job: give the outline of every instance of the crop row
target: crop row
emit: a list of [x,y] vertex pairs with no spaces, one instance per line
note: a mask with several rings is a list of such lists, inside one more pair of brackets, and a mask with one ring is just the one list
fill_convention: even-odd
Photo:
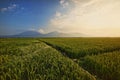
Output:
[[87,70],[94,74],[95,74],[103,80],[120,80],[120,51],[113,51],[115,52],[111,52],[97,55],[90,56],[86,56],[84,59],[84,61],[79,65],[81,65]]
[[44,39],[40,39],[43,41],[47,44],[52,46],[58,50],[59,50],[66,55],[71,58],[75,61],[86,70],[87,70],[94,75],[96,75],[97,80],[98,79],[100,78],[102,80],[120,80],[120,76],[119,78],[120,72],[120,38],[46,38]]
[[47,38],[43,39],[39,39],[43,41],[49,45],[50,45],[56,48],[62,52],[65,52],[67,56],[71,58],[75,58],[80,59],[78,58],[83,57],[87,55],[94,55],[103,53],[108,52],[114,51],[116,50],[120,50],[120,38]]
[[0,39],[0,48],[1,46],[0,53],[0,80],[95,80],[95,78],[90,74],[86,71],[84,70],[71,60],[69,58],[65,57],[56,50],[45,44],[34,39],[31,40],[27,39]]

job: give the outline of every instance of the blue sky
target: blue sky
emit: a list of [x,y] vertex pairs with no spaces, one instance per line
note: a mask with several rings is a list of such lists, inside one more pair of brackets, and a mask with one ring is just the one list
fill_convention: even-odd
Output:
[[54,15],[54,14],[59,7],[60,6],[59,1],[59,0],[0,0],[0,35],[13,34],[14,34],[28,30],[34,29],[38,29],[46,26],[49,21]]
[[80,33],[92,36],[93,37],[120,37],[120,0],[0,0],[0,35],[6,35],[15,34],[30,30],[33,30],[37,31],[41,33],[46,33],[50,32],[55,31],[66,33]]

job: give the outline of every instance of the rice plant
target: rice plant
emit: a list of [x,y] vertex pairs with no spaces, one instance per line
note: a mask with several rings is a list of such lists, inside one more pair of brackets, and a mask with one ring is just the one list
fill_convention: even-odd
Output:
[[63,56],[61,53],[49,46],[44,43],[39,41],[36,39],[25,39],[21,38],[23,39],[0,39],[0,75],[0,80],[96,80],[94,76],[93,76],[89,73],[83,69],[77,64],[72,61],[72,60],[68,58]]

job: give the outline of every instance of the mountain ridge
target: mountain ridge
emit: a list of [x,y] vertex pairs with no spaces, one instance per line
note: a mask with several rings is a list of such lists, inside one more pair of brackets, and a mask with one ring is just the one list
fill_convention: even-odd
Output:
[[67,33],[59,32],[55,31],[44,34],[37,31],[26,31],[21,33],[14,35],[7,36],[9,35],[5,36],[0,36],[1,37],[86,37],[87,35],[80,33]]

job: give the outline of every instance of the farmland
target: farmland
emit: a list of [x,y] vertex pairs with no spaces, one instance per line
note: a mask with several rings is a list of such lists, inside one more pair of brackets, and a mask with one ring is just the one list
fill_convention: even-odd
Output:
[[0,80],[50,80],[120,80],[120,76],[119,78],[120,72],[120,38],[1,38],[0,41]]
[[47,43],[47,44],[52,46],[58,49],[63,52],[66,52],[66,55],[71,58],[78,58],[83,57],[87,55],[96,55],[102,53],[109,52],[117,50],[120,50],[120,38],[50,38],[46,39],[42,39],[43,41]]
[[64,55],[69,57],[70,58],[74,61],[76,62],[86,70],[90,72],[91,74],[95,75],[97,79],[100,78],[102,80],[120,80],[120,76],[119,78],[120,72],[120,42],[120,38],[51,38],[47,39],[42,39],[45,43],[52,46],[63,53],[64,51]]
[[115,52],[111,52],[97,55],[87,56],[85,57],[83,63],[82,64],[86,70],[91,70],[89,71],[99,76],[101,79],[106,80],[119,80],[120,78],[119,74],[120,76],[120,51],[113,51]]
[[93,76],[89,73],[83,69],[75,63],[70,59],[66,57],[65,57],[60,53],[56,50],[42,42],[39,41],[35,39],[0,39],[0,80],[69,80],[95,80],[94,76]]

